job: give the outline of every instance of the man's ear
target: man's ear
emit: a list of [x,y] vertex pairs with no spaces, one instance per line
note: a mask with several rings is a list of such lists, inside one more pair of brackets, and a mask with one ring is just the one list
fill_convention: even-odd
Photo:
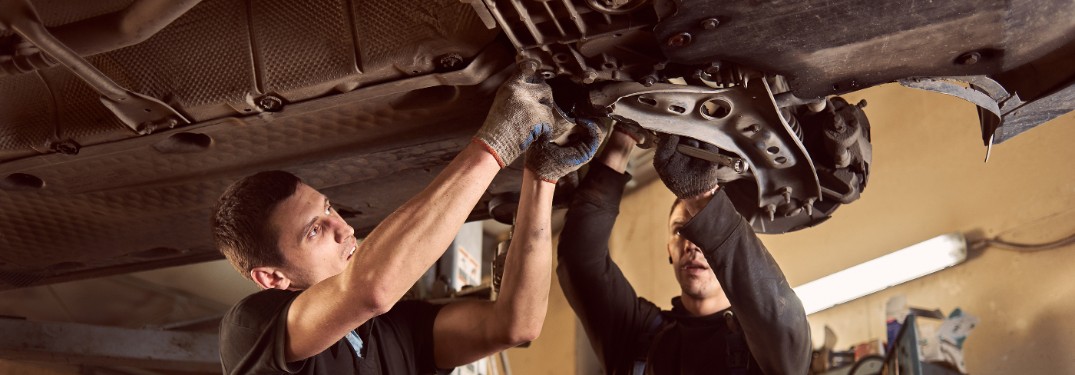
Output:
[[251,279],[263,289],[277,289],[286,290],[290,285],[290,280],[278,269],[271,267],[256,267],[250,270]]
[[666,249],[668,256],[668,262],[670,265],[674,264],[672,256],[673,252],[672,246],[670,242],[669,244],[666,245]]

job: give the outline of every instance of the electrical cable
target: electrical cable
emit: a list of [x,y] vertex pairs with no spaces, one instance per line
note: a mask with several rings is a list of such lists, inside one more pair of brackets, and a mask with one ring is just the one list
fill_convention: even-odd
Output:
[[975,241],[971,246],[980,246],[984,247],[989,246],[1007,250],[1012,250],[1022,252],[1033,252],[1054,249],[1066,246],[1066,245],[1075,244],[1075,233],[1063,238],[1050,242],[1033,244],[1012,242],[998,238],[1000,237]]

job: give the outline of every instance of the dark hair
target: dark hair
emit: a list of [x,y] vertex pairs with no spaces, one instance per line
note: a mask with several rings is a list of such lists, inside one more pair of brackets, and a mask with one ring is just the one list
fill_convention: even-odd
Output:
[[294,194],[301,180],[292,174],[284,171],[266,171],[242,178],[229,186],[219,199],[211,219],[212,232],[216,247],[244,277],[250,278],[250,269],[261,266],[280,266],[284,263],[282,254],[278,247],[276,230],[270,226],[269,219],[278,204]]

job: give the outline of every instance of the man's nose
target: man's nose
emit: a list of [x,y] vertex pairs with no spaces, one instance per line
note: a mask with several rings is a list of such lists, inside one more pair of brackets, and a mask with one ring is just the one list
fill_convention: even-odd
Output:
[[689,241],[686,241],[685,246],[683,246],[682,250],[684,255],[689,255],[692,253],[697,252],[700,256],[701,252],[701,249],[696,245]]
[[335,239],[337,243],[342,243],[354,235],[354,229],[341,218],[336,216],[333,221],[333,230],[335,235]]

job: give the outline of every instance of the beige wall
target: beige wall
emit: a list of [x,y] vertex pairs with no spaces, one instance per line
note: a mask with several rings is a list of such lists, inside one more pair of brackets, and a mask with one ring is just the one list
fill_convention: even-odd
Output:
[[[888,85],[849,95],[849,100],[868,99],[867,112],[873,127],[874,161],[870,182],[862,199],[837,211],[834,218],[821,226],[791,234],[761,237],[795,286],[945,232],[978,230],[1018,241],[1043,242],[1075,232],[1075,163],[1075,114],[1066,115],[994,148],[990,162],[982,163],[984,153],[973,105],[954,98]],[[815,341],[820,340],[823,325],[831,325],[839,336],[839,348],[883,335],[883,302],[894,293],[904,294],[911,306],[949,310],[958,306],[982,320],[965,344],[969,371],[976,374],[1075,374],[1075,349],[1075,278],[1068,277],[1075,269],[1075,245],[1064,249],[1028,254],[989,249],[965,264],[811,316]],[[678,289],[669,270],[664,250],[666,213],[673,197],[658,182],[641,188],[625,199],[612,241],[613,255],[639,293],[666,308]],[[557,284],[553,286],[549,315],[542,337],[529,349],[517,349],[510,352],[514,374],[574,374],[574,319]]]

